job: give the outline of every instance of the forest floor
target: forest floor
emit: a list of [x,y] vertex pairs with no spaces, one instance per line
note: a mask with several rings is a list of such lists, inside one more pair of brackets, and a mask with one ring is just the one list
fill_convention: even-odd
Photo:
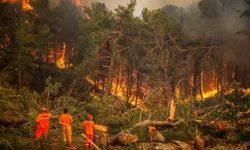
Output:
[[[37,143],[34,139],[28,138],[22,138],[18,141],[24,144],[28,144],[29,146],[24,149],[37,150],[76,150],[74,149],[81,150],[86,150],[84,147],[84,138],[79,136],[80,137],[73,136],[72,139],[72,143],[75,148],[71,148],[67,146],[67,145],[62,139],[58,137],[57,139],[53,138],[48,138],[48,140],[47,141],[42,139]],[[127,146],[115,145],[110,145],[108,149],[109,150],[161,150],[194,150],[193,146],[192,141],[191,141],[184,143],[183,141],[184,147],[179,147],[173,142],[167,142],[163,143],[157,142],[153,142],[147,143],[149,142],[141,143],[137,143],[134,145]],[[249,150],[250,146],[250,142],[243,142],[239,144],[229,144],[225,142],[223,142],[213,147],[207,147],[201,150]],[[226,140],[220,139],[221,141],[225,141]]]

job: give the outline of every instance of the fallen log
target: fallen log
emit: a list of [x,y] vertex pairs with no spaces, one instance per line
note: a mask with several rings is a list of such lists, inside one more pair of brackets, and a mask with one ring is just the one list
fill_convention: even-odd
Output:
[[135,135],[123,133],[119,133],[121,134],[118,134],[118,139],[120,144],[125,145],[130,145],[128,144],[134,143],[138,141],[138,137]]
[[208,115],[215,110],[221,106],[217,105],[214,105],[216,106],[211,106],[203,108],[199,110],[192,112],[192,115],[195,117],[203,116],[201,117],[204,118]]
[[184,119],[182,119],[176,122],[165,121],[161,121],[153,120],[154,121],[150,120],[145,120],[136,124],[130,128],[128,129],[130,130],[137,127],[142,126],[146,126],[150,125],[155,126],[163,126],[174,127],[178,125],[184,121]]
[[226,138],[228,133],[233,129],[235,128],[234,126],[230,126],[228,122],[226,121],[216,121],[200,120],[192,120],[194,121],[201,124],[201,128],[199,128],[199,130],[202,134],[207,135],[211,135],[212,137],[221,138]]
[[224,131],[228,130],[232,128],[227,121],[217,121],[201,120],[192,120],[196,122],[196,123],[200,123],[201,125],[201,127],[213,129],[220,131]]
[[[150,125],[157,126],[162,126],[164,125],[168,127],[174,127],[178,125],[184,121],[184,119],[182,119],[176,122],[164,121],[159,121],[145,120],[136,124],[130,128],[126,129],[122,131],[110,138],[109,143],[112,144],[117,143],[121,143],[120,139],[122,138],[119,139],[119,136],[124,135],[131,132],[132,130],[133,129],[137,127],[141,127]],[[163,139],[158,133],[157,136],[158,134],[158,138]]]
[[140,143],[137,148],[139,150],[178,150],[178,146],[172,143],[161,143],[154,142],[150,143]]
[[179,149],[186,150],[193,150],[193,147],[190,145],[186,143],[180,141],[174,140],[172,142],[177,145]]
[[138,148],[137,146],[136,149],[141,150],[180,150],[178,149],[187,150],[194,150],[194,148],[190,145],[183,142],[174,140],[175,141],[164,143],[153,142],[149,143],[142,143],[138,144]]
[[248,118],[244,119],[238,120],[238,124],[242,126],[250,126],[250,118]]
[[17,117],[13,116],[5,115],[4,116],[0,116],[0,124],[4,125],[5,126],[10,126],[13,125],[11,126],[16,125],[20,125],[25,123],[28,122],[28,121],[22,118]]

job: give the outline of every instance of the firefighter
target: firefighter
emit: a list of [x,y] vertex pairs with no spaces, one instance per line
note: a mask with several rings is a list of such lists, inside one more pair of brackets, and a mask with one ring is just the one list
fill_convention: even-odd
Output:
[[[92,122],[93,116],[91,114],[87,114],[87,120],[84,121],[82,125],[82,128],[83,132],[89,140],[93,141],[94,135],[94,127],[95,125],[93,121]],[[85,143],[85,148],[88,149],[88,148],[93,149],[93,146],[86,138]]]
[[50,124],[49,119],[51,116],[51,115],[44,106],[43,108],[42,106],[41,110],[42,112],[38,115],[36,119],[36,123],[37,127],[36,128],[36,132],[35,136],[36,140],[37,140],[42,136],[43,132],[46,137],[47,138],[48,131]]
[[71,115],[69,113],[68,115],[68,110],[66,107],[64,110],[64,114],[61,115],[59,120],[61,125],[62,125],[63,139],[65,142],[68,141],[69,146],[73,147],[72,145],[72,141],[71,137],[72,133],[71,126],[73,120]]

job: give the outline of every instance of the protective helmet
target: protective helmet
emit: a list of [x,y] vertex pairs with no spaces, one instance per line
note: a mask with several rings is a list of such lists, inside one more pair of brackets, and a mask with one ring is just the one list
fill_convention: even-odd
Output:
[[87,114],[87,118],[90,119],[92,118],[92,115],[91,114]]
[[46,111],[47,109],[44,107],[41,108],[42,111]]

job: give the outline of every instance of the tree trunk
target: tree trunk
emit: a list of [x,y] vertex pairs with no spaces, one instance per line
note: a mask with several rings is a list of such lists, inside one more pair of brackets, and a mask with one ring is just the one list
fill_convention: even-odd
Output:
[[170,106],[170,113],[169,118],[170,120],[174,120],[176,107],[175,103],[173,98],[172,98]]
[[112,79],[113,75],[114,61],[113,63],[114,59],[112,58],[110,63],[108,76],[106,85],[105,92],[106,95],[110,94],[110,90],[112,85]]
[[66,66],[67,69],[68,67],[68,46],[69,48],[68,42],[66,42],[66,46],[65,50],[66,62],[65,60]]
[[[131,67],[127,66],[127,84],[126,97],[128,101],[129,97],[129,89],[130,85],[129,87],[130,81],[130,68]],[[127,65],[128,65],[128,64],[127,63]]]
[[22,86],[21,75],[21,51],[19,47],[18,60],[18,76],[19,90],[21,91]]
[[102,90],[105,91],[105,78],[102,78]]
[[110,94],[110,90],[112,85],[112,80],[113,76],[114,72],[113,74],[114,70],[114,66],[115,52],[114,47],[112,51],[112,56],[109,57],[111,57],[110,60],[109,69],[107,81],[106,86],[105,93],[106,95]]
[[244,80],[246,80],[247,66],[246,61],[244,65],[244,70],[243,75],[242,84],[243,88],[246,88],[246,81]]
[[165,105],[163,104],[168,104],[167,94],[166,90],[167,90],[164,86],[163,91],[163,99],[162,104]]
[[54,64],[57,65],[57,64],[56,61],[57,63],[57,59],[56,56],[57,58],[56,49],[56,39],[54,42],[54,55],[53,53],[54,57]]
[[[118,76],[116,81],[115,94],[116,96],[118,88],[120,80],[120,71],[118,71]],[[120,69],[119,68],[119,70],[120,70]]]
[[137,81],[136,86],[136,94],[135,107],[137,107],[139,94],[139,73],[137,70],[137,78],[136,83]]
[[199,75],[199,86],[201,99],[203,99],[203,89],[202,76],[202,72],[200,72]]
[[133,79],[133,70],[134,69],[130,68],[130,72],[129,81],[129,99],[132,95],[132,91]]
[[199,63],[200,65],[200,60],[199,55],[195,60],[194,65],[193,80],[192,95],[195,100],[196,100],[198,85],[197,86],[198,81],[197,83],[199,76],[200,72],[200,68]]
[[220,88],[220,96],[223,97],[224,97],[224,91],[223,78],[223,66],[222,55],[220,59],[219,57],[220,61],[219,68],[219,74]]

